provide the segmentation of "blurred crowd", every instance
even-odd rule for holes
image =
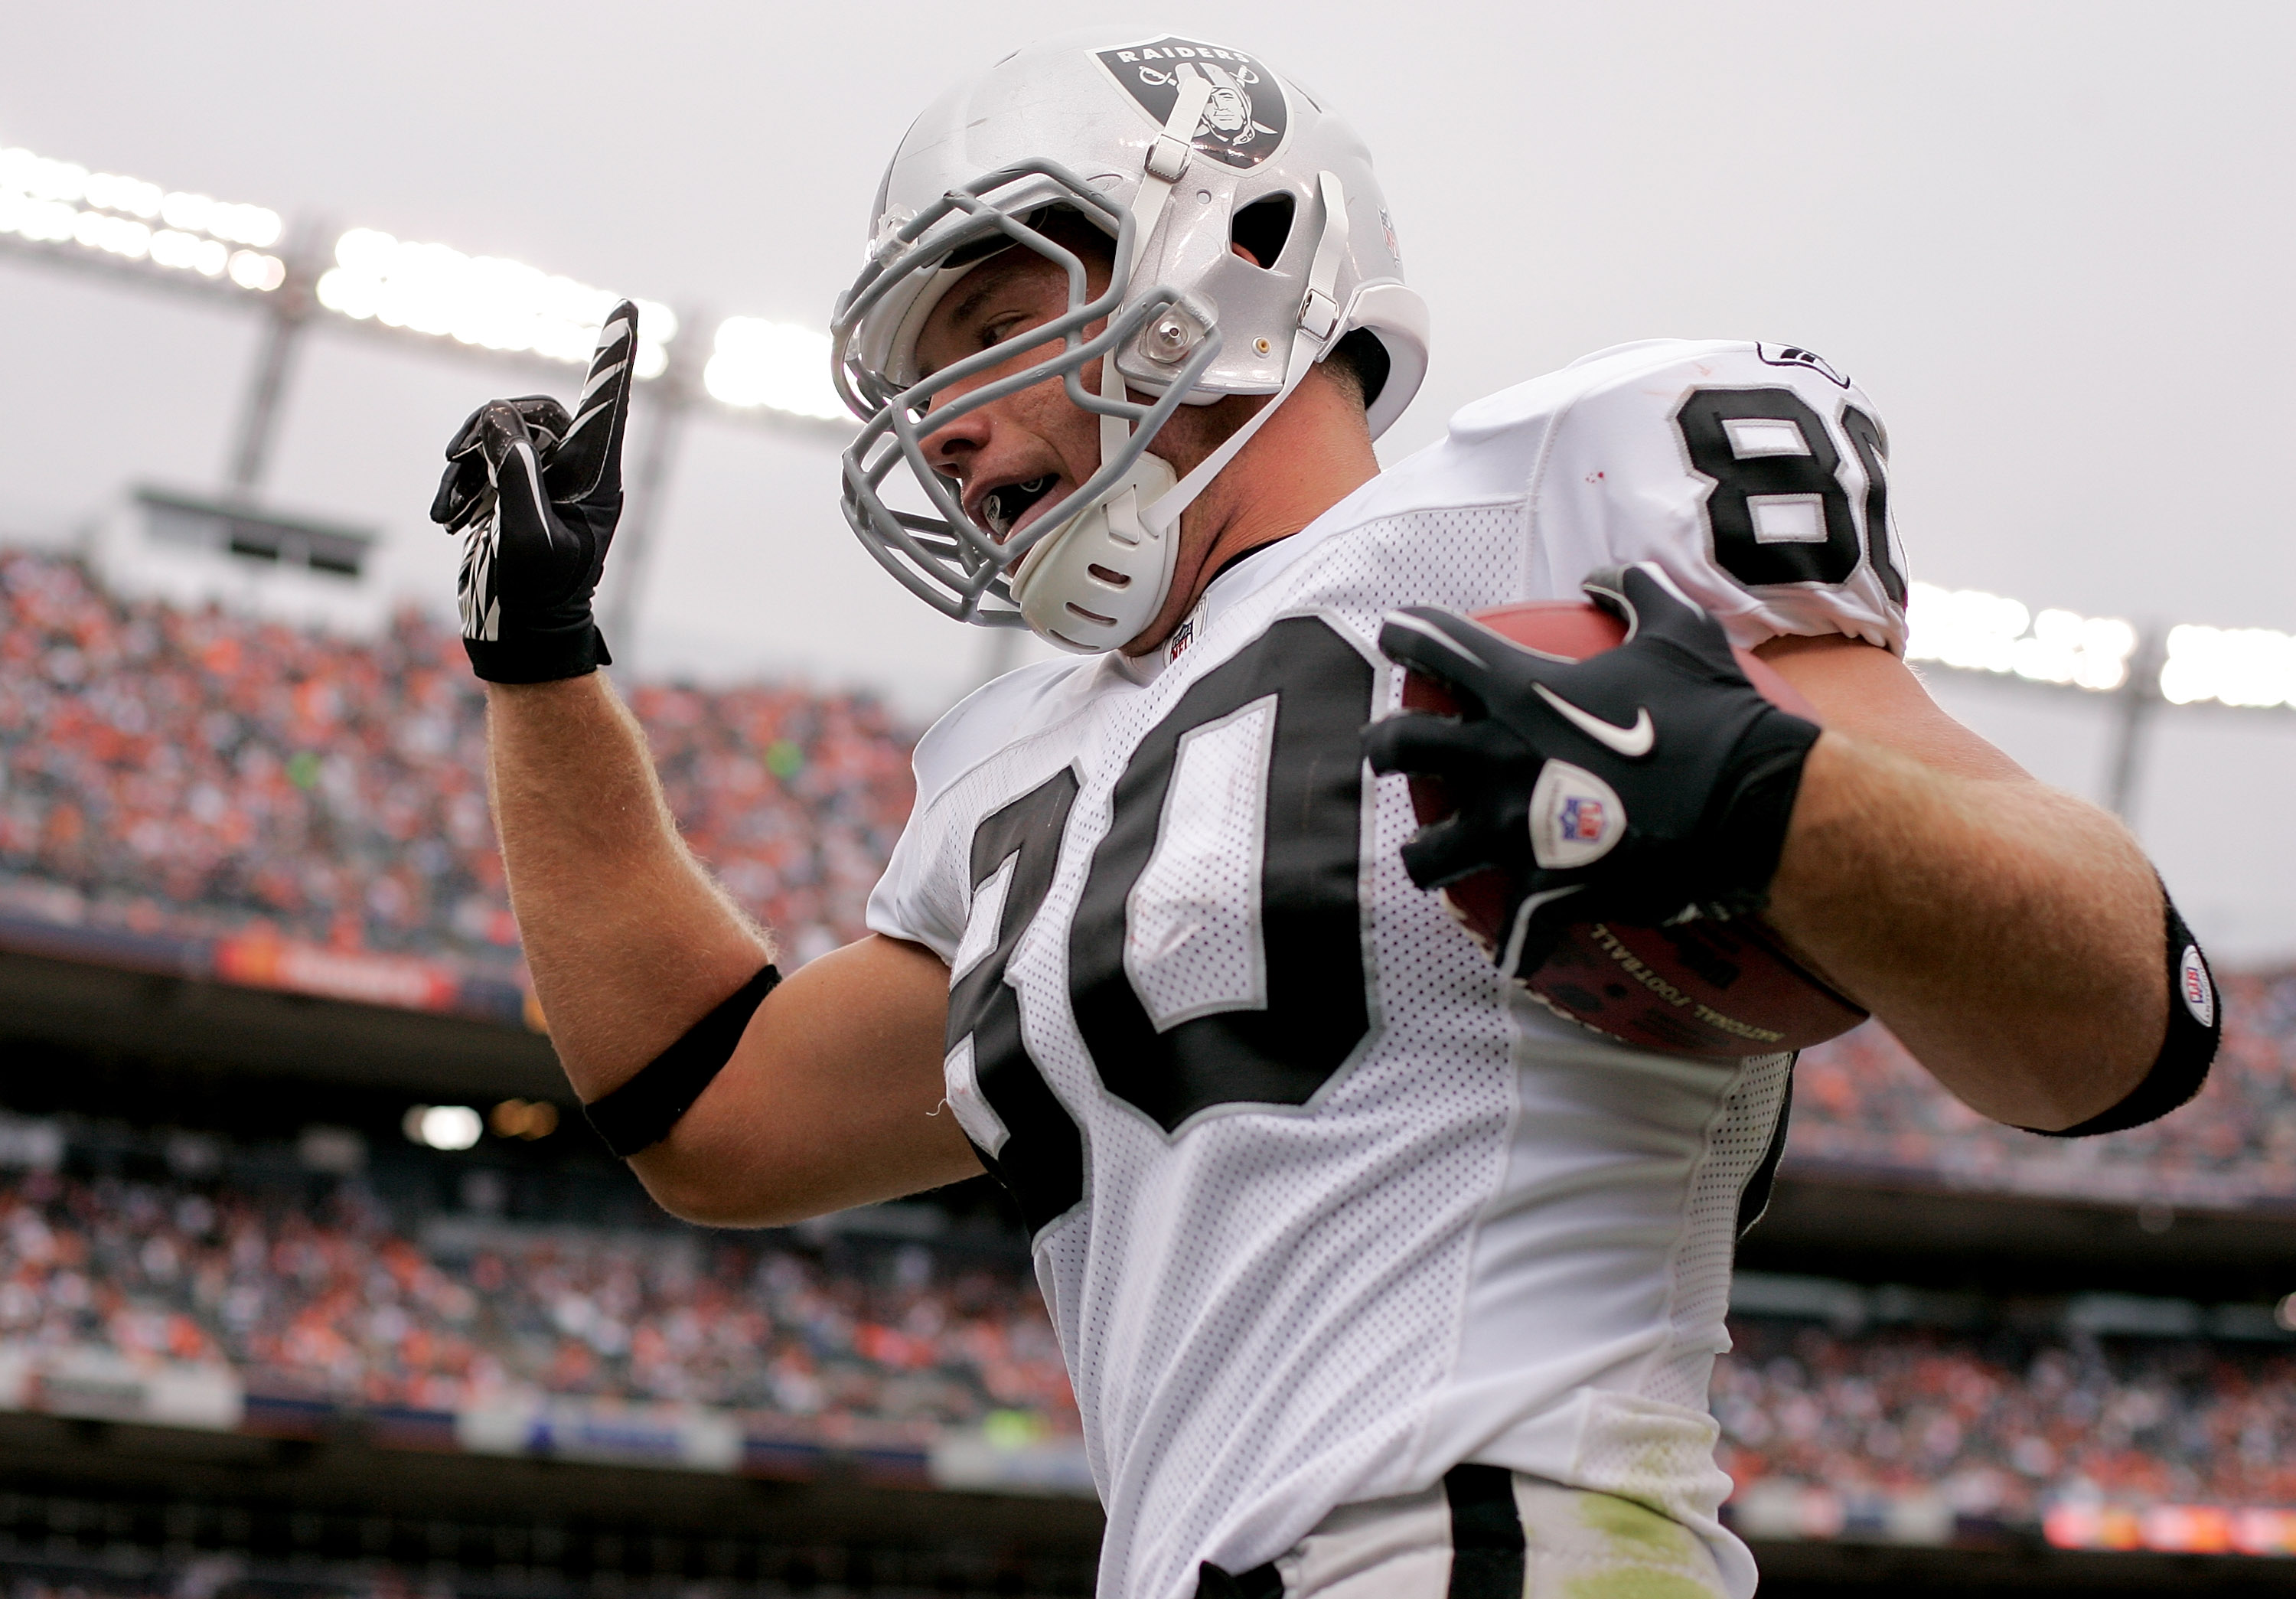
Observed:
[[[791,1234],[615,1236],[562,1228],[426,1234],[396,1226],[355,1181],[322,1204],[218,1186],[29,1174],[0,1185],[0,1353],[100,1349],[136,1361],[228,1365],[256,1394],[456,1411],[548,1394],[622,1401],[685,1401],[750,1413],[964,1427],[1024,1419],[1031,1435],[1074,1435],[1078,1423],[1053,1331],[1024,1269],[922,1244],[812,1247]],[[2030,1523],[2053,1502],[2296,1505],[2296,1352],[2282,1346],[2095,1336],[2078,1332],[1882,1327],[1852,1334],[1805,1321],[1742,1316],[1711,1387],[1725,1466],[1740,1484],[1817,1484],[1841,1496],[1941,1496],[1957,1515]]]
[[[75,562],[52,554],[0,552],[0,912],[199,937],[258,931],[343,950],[442,956],[503,976],[515,972],[516,941],[484,793],[483,701],[453,634],[410,611],[374,644],[353,643],[227,613],[118,600]],[[1943,1093],[1878,1026],[1807,1054],[1800,1066],[1790,1160],[1983,1188],[2157,1203],[2236,1206],[2296,1192],[2296,973],[2225,978],[2226,1049],[2202,1098],[2161,1123],[2100,1140],[2053,1141],[1988,1123]],[[906,738],[873,701],[781,686],[716,690],[649,684],[630,691],[685,834],[742,904],[775,927],[797,960],[860,935],[865,900],[914,797]]]
[[[834,1267],[791,1240],[678,1234],[638,1241],[562,1229],[449,1253],[397,1226],[352,1183],[316,1210],[281,1195],[37,1174],[0,1185],[0,1351],[102,1349],[132,1359],[231,1365],[252,1391],[357,1404],[461,1411],[536,1392],[628,1401],[686,1401],[746,1411],[969,1426],[1004,1411],[1035,1416],[1040,1431],[1076,1431],[1075,1410],[1056,1342],[1034,1285],[1019,1268],[977,1264],[912,1244]]]
[[[1943,1091],[1883,1029],[1873,1024],[1804,1054],[1797,1068],[1788,1160],[1803,1165],[1913,1177],[1975,1189],[2087,1197],[2142,1204],[2234,1207],[2296,1194],[2296,972],[2263,974],[2219,974],[2225,1020],[2222,1050],[2200,1095],[2187,1106],[2149,1126],[2099,1138],[2055,1140],[1988,1122]]]
[[[283,937],[346,949],[452,956],[507,969],[516,943],[484,796],[483,701],[454,635],[410,611],[375,644],[353,643],[223,612],[120,601],[103,591],[79,563],[48,554],[0,552],[0,873],[13,880],[0,904],[135,931],[210,936],[265,926]],[[865,898],[908,811],[907,742],[873,701],[783,687],[715,693],[654,685],[632,694],[686,834],[742,903],[806,955],[859,935]]]
[[[1776,1479],[1877,1499],[1936,1492],[1957,1515],[2017,1523],[2034,1522],[2049,1502],[2296,1506],[2296,1355],[2283,1348],[2088,1337],[1977,1337],[1928,1329],[1890,1329],[1843,1335],[1811,1324],[1741,1318],[1733,1322],[1734,1353],[1717,1364],[1710,1400],[1724,1433],[1719,1459],[1741,1489]]]

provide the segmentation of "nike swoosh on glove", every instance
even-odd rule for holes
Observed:
[[[583,676],[612,660],[593,617],[592,603],[623,502],[621,456],[633,387],[637,309],[626,299],[608,316],[574,414],[548,396],[490,401],[471,415],[447,448],[447,465],[430,516],[464,540],[457,603],[465,648],[477,676],[490,682],[532,683]]]
[[[1430,890],[1494,868],[1508,879],[1507,939],[1499,960],[1510,977],[1536,971],[1566,923],[1595,918],[1644,924],[1751,914],[1766,905],[1808,753],[1821,730],[1767,701],[1741,669],[1721,626],[1652,564],[1600,570],[1583,585],[1589,599],[1626,623],[1628,637],[1618,646],[1575,663],[1537,653],[1452,611],[1415,606],[1388,614],[1378,642],[1389,657],[1447,684],[1462,709],[1456,718],[1405,711],[1369,725],[1363,743],[1374,772],[1437,777],[1458,810],[1414,834],[1401,852],[1414,882]]]

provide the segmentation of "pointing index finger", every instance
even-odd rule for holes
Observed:
[[[618,495],[621,488],[620,455],[635,374],[639,312],[634,301],[619,301],[605,319],[572,419],[551,453],[552,497],[562,501],[585,500]]]

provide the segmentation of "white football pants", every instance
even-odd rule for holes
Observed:
[[[1705,1544],[1682,1525],[1641,1505],[1610,1495],[1558,1485],[1494,1466],[1467,1464],[1454,1468],[1439,1485],[1420,1494],[1344,1505],[1333,1511],[1293,1548],[1267,1565],[1232,1576],[1207,1564],[1203,1569],[1198,1599],[1567,1599],[1587,1594],[1633,1595],[1637,1599],[1727,1599],[1720,1573]]]

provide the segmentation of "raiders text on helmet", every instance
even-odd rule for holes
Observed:
[[[1247,52],[1170,37],[1117,44],[1098,34],[1056,38],[1018,52],[947,94],[919,118],[897,151],[876,198],[867,265],[839,303],[832,334],[840,392],[866,425],[844,456],[843,510],[865,545],[905,585],[949,616],[990,625],[1026,625],[1063,648],[1095,652],[1128,643],[1160,611],[1172,581],[1179,515],[1300,381],[1351,331],[1367,329],[1386,354],[1386,375],[1365,398],[1374,438],[1408,405],[1426,370],[1426,310],[1406,285],[1369,156],[1348,125]],[[966,514],[958,487],[927,461],[922,440],[949,421],[1056,375],[1073,401],[1100,417],[1101,465],[1089,480],[1009,538]],[[1069,302],[1062,316],[926,375],[915,350],[924,322],[948,288],[987,255],[1013,247],[1030,249],[1066,270]],[[1183,481],[1148,446],[1179,404],[1206,405],[1234,393],[1275,397]],[[1093,298],[1081,260],[1045,227],[1055,209],[1079,214],[1114,240],[1111,285]],[[932,510],[896,510],[882,496],[887,477],[906,461]],[[959,395],[948,391],[1055,339],[1061,348],[1046,361]],[[1243,240],[1259,264],[1233,251]]]

